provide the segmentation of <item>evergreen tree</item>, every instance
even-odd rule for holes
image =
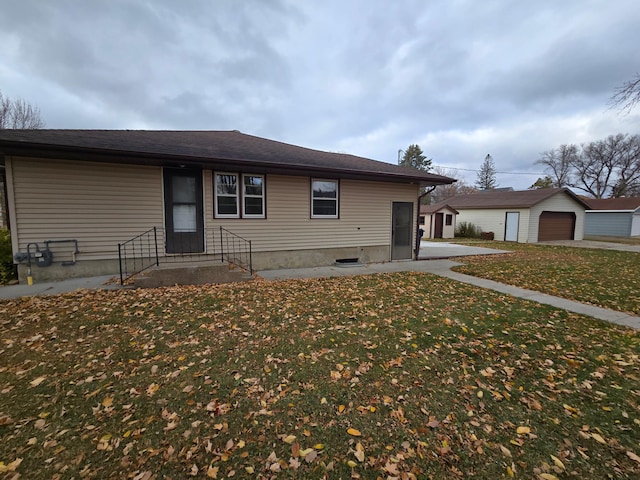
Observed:
[[[498,186],[496,180],[496,171],[492,156],[489,153],[485,158],[483,163],[477,175],[476,185],[479,190],[492,190]]]
[[[426,157],[423,153],[422,149],[416,144],[411,144],[404,152],[402,159],[399,159],[399,165],[414,168],[419,170],[428,171],[432,168],[432,159]]]

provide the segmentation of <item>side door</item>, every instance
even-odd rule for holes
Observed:
[[[204,253],[204,235],[202,171],[198,169],[172,169],[166,168],[163,170],[164,184],[165,223],[166,247],[166,253]]]
[[[506,241],[518,242],[519,218],[519,212],[506,212],[505,238],[505,242]]]
[[[413,207],[413,203],[409,202],[392,202],[392,233],[391,260],[412,259],[412,245]]]

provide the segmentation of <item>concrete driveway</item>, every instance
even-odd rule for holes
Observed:
[[[489,255],[509,253],[509,251],[503,250],[480,247],[444,242],[437,242],[421,241],[419,254],[418,258],[421,260],[442,259],[456,257],[482,255]]]

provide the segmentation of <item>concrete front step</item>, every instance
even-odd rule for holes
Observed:
[[[143,272],[134,277],[134,286],[142,288],[153,288],[166,286],[183,285],[198,285],[216,283],[231,283],[248,281],[254,279],[250,274],[237,268],[233,268],[229,265],[216,263],[217,264],[163,264],[158,267],[154,267]]]

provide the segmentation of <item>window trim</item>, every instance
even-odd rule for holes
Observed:
[[[453,224],[453,214],[445,214],[445,226],[452,226]]]
[[[241,201],[238,187],[242,176],[237,173],[225,172],[217,172],[217,171],[213,173],[214,211],[214,218],[240,218],[240,201]],[[226,194],[222,195],[217,193],[217,179],[218,175],[223,175],[234,176],[236,179],[236,192],[235,196],[230,195]],[[236,214],[225,214],[219,213],[218,208],[218,199],[219,195],[225,197],[235,197],[236,201]]]
[[[339,219],[340,207],[340,182],[338,179],[318,178],[311,178],[310,185],[310,219]],[[336,209],[336,213],[333,215],[323,215],[314,213],[314,182],[330,182],[336,185],[336,199],[318,198],[318,200],[331,200],[335,201]]]
[[[261,219],[266,218],[266,204],[265,200],[266,192],[266,184],[265,175],[257,174],[242,174],[241,177],[242,188],[241,190],[242,200],[241,198],[242,206],[242,218]],[[262,191],[261,195],[247,194],[245,190],[246,184],[245,186],[244,179],[247,177],[258,177],[262,179]],[[245,198],[261,198],[262,214],[250,214],[246,213],[246,205]]]

